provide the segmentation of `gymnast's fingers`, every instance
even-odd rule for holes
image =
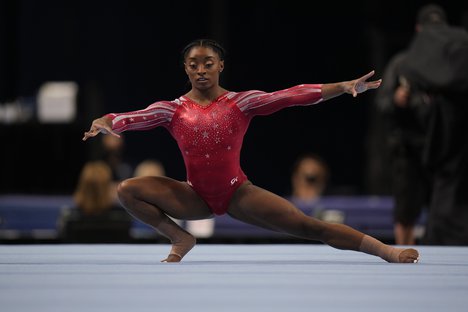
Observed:
[[[107,133],[112,135],[118,138],[120,138],[122,137],[111,129],[107,127],[105,128],[107,132]]]
[[[102,131],[99,129],[91,129],[90,131],[86,132],[84,132],[84,136],[83,136],[82,140],[85,141],[89,138],[94,137]]]
[[[375,74],[375,71],[373,70],[370,72],[358,79],[360,81],[365,81],[371,77]]]
[[[378,79],[380,80],[370,82],[367,84],[367,88],[370,89],[375,89],[379,87],[380,87],[381,83],[382,83],[382,79]]]

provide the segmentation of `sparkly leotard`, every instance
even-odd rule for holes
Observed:
[[[205,201],[213,213],[220,215],[226,213],[231,198],[236,189],[248,179],[240,167],[240,153],[244,136],[251,120],[254,116],[271,114],[283,108],[298,105],[310,105],[322,101],[321,85],[304,84],[287,89],[270,93],[260,91],[228,92],[220,96],[207,106],[202,106],[184,96],[172,101],[162,101],[152,104],[145,109],[131,112],[109,114],[105,116],[112,119],[113,130],[118,133],[130,130],[147,130],[160,126],[164,126],[176,140],[183,155],[187,173],[187,182]]]

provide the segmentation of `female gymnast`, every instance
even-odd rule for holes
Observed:
[[[268,115],[286,107],[301,105],[312,105],[346,93],[355,97],[360,93],[380,87],[381,80],[367,81],[373,75],[373,71],[355,80],[324,84],[303,84],[287,89],[270,93],[255,90],[242,92],[228,91],[219,85],[219,77],[224,68],[224,50],[217,42],[207,39],[193,41],[182,50],[185,71],[191,83],[191,91],[172,101],[158,101],[144,109],[130,112],[108,114],[93,121],[89,131],[84,133],[84,141],[102,132],[119,137],[119,133],[129,130],[147,130],[160,126],[165,127],[176,140],[184,159],[188,181],[182,182],[166,177],[142,177],[125,180],[118,187],[119,200],[130,214],[148,224],[170,239],[173,247],[164,262],[178,262],[196,245],[196,239],[169,218],[190,220],[203,219],[227,213],[234,218],[257,226],[289,234],[301,238],[321,241],[335,248],[359,251],[378,256],[389,262],[412,263],[418,261],[419,253],[414,249],[399,249],[385,244],[346,225],[326,223],[306,215],[287,200],[251,183],[240,167],[240,153],[244,135],[252,118],[258,115]]]

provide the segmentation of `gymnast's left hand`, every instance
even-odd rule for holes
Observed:
[[[351,81],[345,82],[345,90],[344,88],[345,93],[352,94],[354,98],[355,97],[359,94],[371,89],[375,89],[379,87],[382,81],[382,79],[377,80],[373,81],[366,81],[376,73],[373,69],[372,71],[365,75],[357,79]]]

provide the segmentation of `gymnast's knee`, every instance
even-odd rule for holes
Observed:
[[[133,184],[132,179],[128,179],[119,183],[117,187],[117,194],[120,201],[124,206],[126,206],[125,204],[129,202],[134,196],[134,188]]]
[[[124,206],[129,206],[128,204],[133,202],[135,200],[144,200],[145,196],[149,193],[151,193],[153,197],[163,197],[167,188],[164,187],[162,177],[139,177],[127,179],[119,183],[117,187],[117,194],[120,201]]]

